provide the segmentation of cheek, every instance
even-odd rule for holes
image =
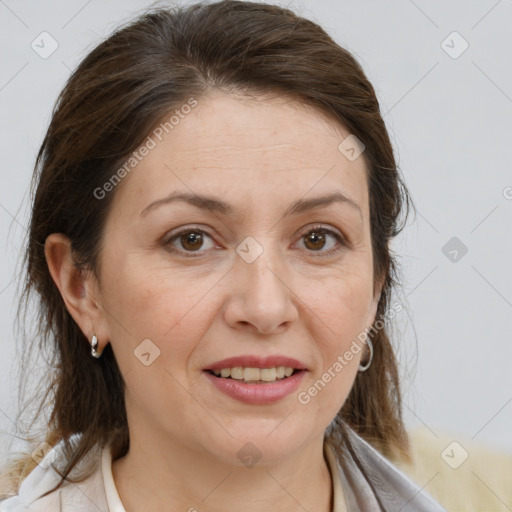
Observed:
[[[328,334],[327,338],[329,341],[328,345],[334,348],[338,344],[342,348],[343,342],[366,327],[372,303],[372,274],[362,270],[360,271],[351,271],[333,272],[324,279],[311,280],[307,288],[300,295],[308,307],[321,322]]]
[[[188,386],[186,372],[187,364],[193,351],[204,334],[205,326],[209,325],[209,313],[201,300],[209,288],[204,282],[194,282],[147,266],[128,265],[126,261],[119,261],[105,287],[109,292],[106,296],[105,307],[112,345],[118,365],[124,377],[127,389],[127,400],[131,401],[133,407],[143,410],[156,424],[164,418],[173,418],[172,411],[194,406],[185,390]]]
[[[183,363],[203,334],[204,326],[208,325],[210,312],[205,309],[208,305],[205,297],[214,286],[218,279],[211,275],[195,281],[187,274],[171,272],[167,269],[155,268],[135,258],[129,259],[117,259],[110,274],[111,278],[106,280],[104,299],[104,307],[111,337],[111,341],[120,364],[127,368],[138,367],[138,361],[132,356],[144,340],[150,340],[160,352],[155,362],[168,368],[176,368],[179,363]]]
[[[315,321],[311,325],[311,331],[317,344],[322,361],[322,366],[315,378],[320,378],[334,393],[324,393],[323,400],[341,407],[340,399],[344,399],[348,393],[357,374],[359,363],[364,351],[363,343],[365,330],[369,326],[372,300],[372,286],[371,273],[359,272],[344,272],[316,284],[310,291],[306,299],[309,309],[314,312]]]
[[[332,280],[328,283],[318,283],[306,299],[310,310],[314,312],[311,322],[310,330],[315,340],[321,360],[321,363],[298,398],[300,403],[310,415],[328,420],[333,418],[342,407],[350,392],[357,374],[364,347],[358,337],[365,330],[368,315],[371,293],[371,283],[368,279],[352,273],[349,279],[345,274],[342,279]]]

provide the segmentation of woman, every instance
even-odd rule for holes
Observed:
[[[390,463],[408,459],[408,442],[402,419],[397,367],[386,326],[400,306],[389,302],[397,271],[388,243],[403,227],[398,220],[410,199],[399,175],[375,93],[358,63],[317,25],[277,6],[224,0],[217,3],[149,13],[118,31],[86,56],[62,92],[38,157],[27,260],[26,299],[35,290],[40,298],[40,337],[53,347],[55,368],[51,376],[52,411],[45,443],[34,443],[34,452],[12,469],[15,485],[0,510],[169,510],[248,511],[443,510]]]

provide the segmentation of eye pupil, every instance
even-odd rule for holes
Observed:
[[[306,237],[306,244],[307,246],[309,242],[313,242],[313,249],[317,249],[322,248],[324,243],[325,243],[325,235],[322,233],[320,233],[313,231],[308,235]],[[319,241],[320,242],[320,246],[316,245]]]

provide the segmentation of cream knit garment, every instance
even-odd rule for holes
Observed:
[[[499,452],[500,450],[462,437],[456,434],[432,432],[426,426],[409,431],[413,460],[412,466],[396,465],[419,485],[450,512],[512,512],[512,453]]]

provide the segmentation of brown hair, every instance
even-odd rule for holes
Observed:
[[[52,406],[46,429],[46,441],[52,446],[62,439],[70,454],[62,474],[64,478],[97,442],[101,446],[111,442],[114,459],[125,454],[130,446],[124,398],[124,383],[109,343],[98,361],[90,356],[90,344],[69,313],[48,269],[44,251],[45,239],[52,233],[64,233],[71,241],[77,268],[96,273],[103,229],[115,191],[98,200],[92,192],[106,182],[140,144],[164,115],[186,102],[192,96],[199,99],[215,89],[261,94],[270,92],[294,98],[317,109],[339,123],[364,143],[368,182],[374,274],[374,282],[384,281],[376,318],[383,319],[388,311],[391,289],[397,282],[397,266],[387,243],[404,228],[411,199],[397,169],[392,148],[374,90],[356,59],[316,24],[284,8],[266,4],[229,0],[149,11],[116,32],[90,52],[72,74],[57,101],[50,124],[37,158],[31,189],[33,205],[25,257],[26,273],[18,310],[26,315],[29,299],[35,291],[38,305],[34,340],[39,340],[41,350],[50,354],[48,364],[51,370],[34,421],[51,400]],[[396,357],[385,326],[373,333],[374,359],[369,371],[359,374],[348,397],[326,434],[340,454],[340,437],[345,422],[389,458],[407,457],[408,441],[401,414],[401,398]],[[29,454],[13,464],[9,473],[15,489],[36,464]],[[71,450],[70,435],[81,433],[78,444]],[[33,353],[33,347],[27,346],[26,353]]]

